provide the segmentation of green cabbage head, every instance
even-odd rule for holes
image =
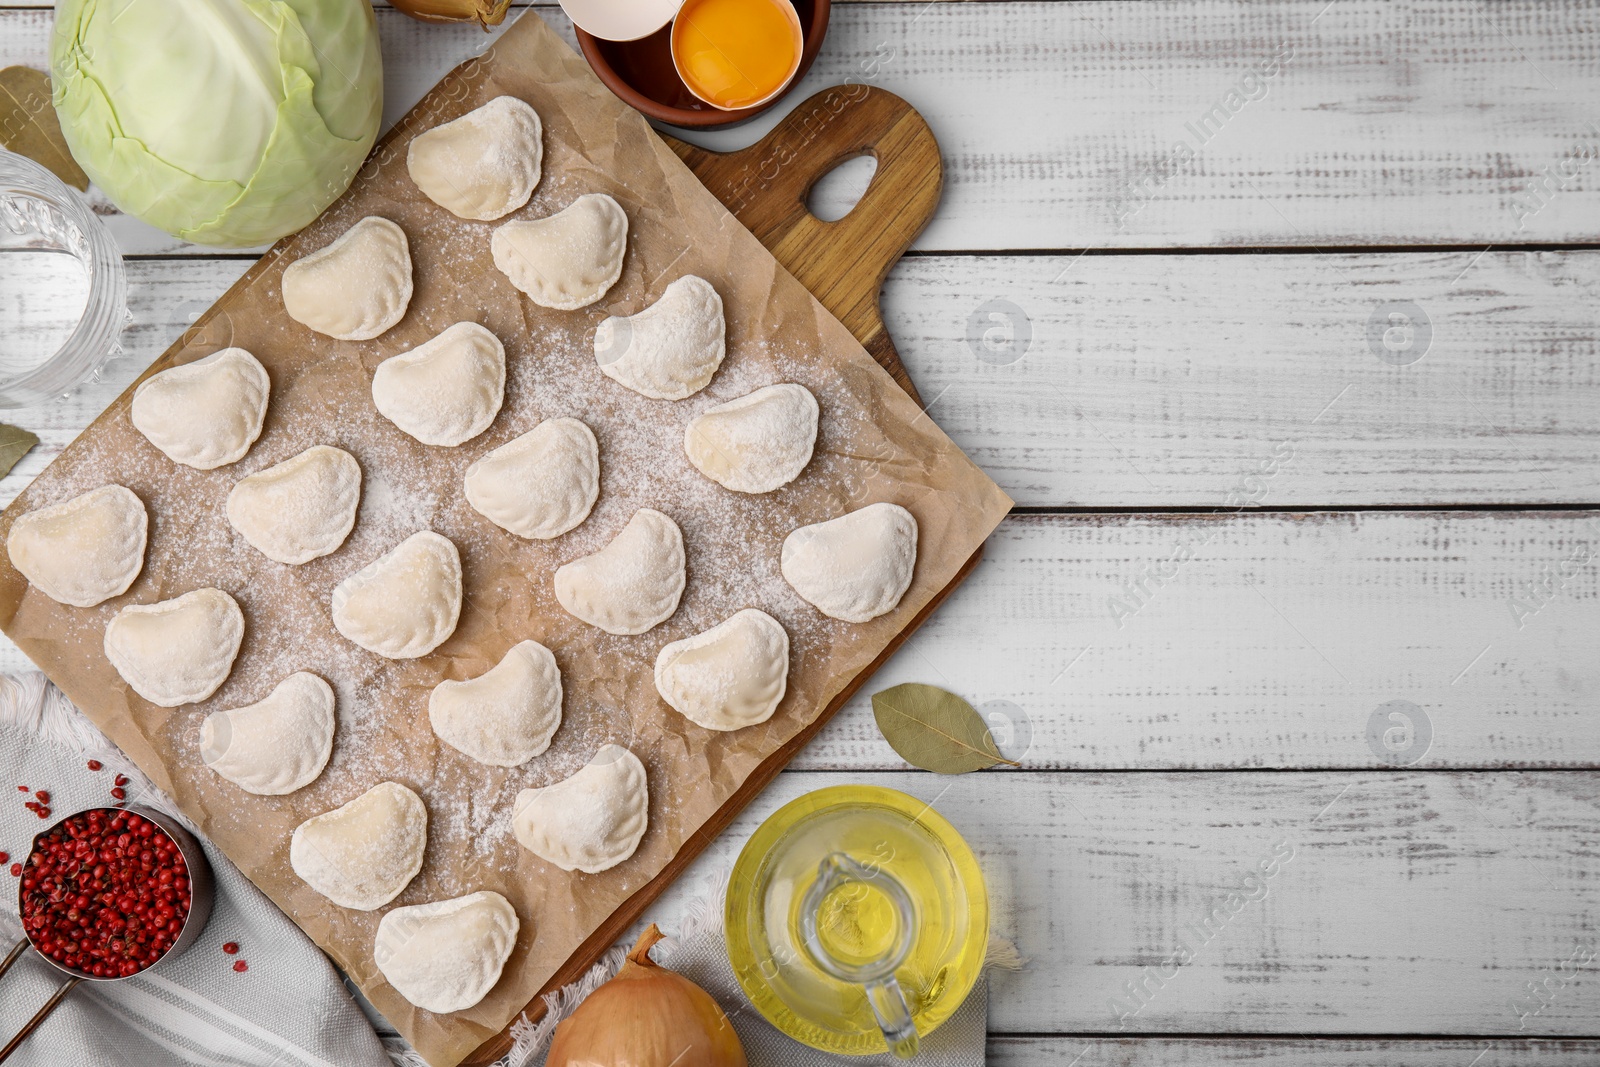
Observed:
[[[382,112],[381,58],[370,0],[58,0],[51,56],[54,104],[72,154],[92,180],[124,211],[185,240],[221,247],[264,244],[304,227],[347,188],[374,142]]]

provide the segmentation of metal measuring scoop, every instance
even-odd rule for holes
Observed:
[[[215,888],[211,867],[197,840],[170,816],[144,807],[84,809],[58,820],[35,836],[27,852],[30,857],[38,847],[39,840],[62,824],[93,810],[134,813],[152,822],[176,844],[187,865],[190,887],[190,907],[179,935],[172,946],[152,965],[127,978],[143,974],[184,951],[197,940],[210,914],[214,900]],[[123,976],[109,977],[94,976],[59,963],[40,951],[25,930],[23,938],[14,944],[0,963],[1,978],[30,947],[40,959],[67,977],[38,1011],[0,1051],[0,1062],[5,1062],[78,984],[85,981],[111,983],[123,980]],[[21,916],[23,890],[19,879],[17,898],[17,913]]]
[[[899,881],[880,869],[869,869],[842,852],[833,852],[819,862],[818,877],[801,900],[800,916],[805,948],[819,969],[839,980],[863,986],[871,1009],[890,1051],[898,1058],[911,1058],[918,1050],[918,1037],[910,1009],[894,973],[907,958],[914,940],[915,912],[911,899]],[[819,931],[818,919],[824,901],[831,892],[852,883],[865,883],[884,893],[894,907],[898,919],[893,940],[881,954],[863,962],[843,960],[829,950]]]

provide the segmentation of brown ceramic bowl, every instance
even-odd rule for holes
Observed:
[[[601,40],[574,26],[576,36],[586,60],[599,78],[621,100],[652,119],[684,128],[724,127],[744,122],[774,105],[802,80],[819,51],[827,31],[831,0],[791,0],[802,28],[802,50],[797,71],[784,91],[762,105],[731,111],[717,109],[693,96],[676,72],[671,52],[671,23],[644,38],[626,42]]]

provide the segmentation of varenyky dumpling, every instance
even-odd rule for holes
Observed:
[[[510,221],[496,228],[490,241],[494,265],[537,305],[558,310],[576,310],[600,300],[621,275],[626,251],[628,220],[622,208],[610,195],[591,193],[580,196],[560,212],[542,219]]]
[[[517,841],[537,855],[563,869],[597,873],[615,866],[633,855],[646,829],[648,818],[648,791],[644,765],[630,750],[614,744],[604,745],[585,767],[567,779],[545,788],[521,790],[515,803],[512,825]]]
[[[599,490],[599,465],[598,446],[592,430],[578,419],[552,418],[480,458],[467,470],[464,481],[465,496],[473,508],[509,532],[528,539],[550,539],[568,532],[582,523],[596,502]]]
[[[413,292],[412,266],[407,237],[398,224],[379,216],[369,216],[358,221],[330,244],[290,264],[283,272],[281,285],[285,308],[290,317],[317,332],[342,340],[369,340],[382,334],[402,320]]]
[[[542,127],[537,111],[519,98],[502,95],[456,119],[432,128],[414,138],[407,149],[407,167],[412,180],[431,200],[462,218],[483,221],[495,220],[525,205],[541,177],[542,153]]]
[[[737,399],[712,407],[691,420],[685,432],[685,452],[698,471],[732,491],[753,494],[771,492],[795,479],[811,460],[817,435],[819,410],[815,396],[802,385],[788,383],[766,386]]]
[[[698,276],[687,275],[672,282],[654,304],[631,316],[613,316],[601,322],[594,335],[594,348],[599,369],[610,378],[649,398],[678,401],[702,389],[712,378],[725,357],[725,328],[722,299],[711,284]]]
[[[690,720],[707,729],[727,732],[768,720],[785,694],[789,660],[789,637],[780,623],[759,609],[744,609],[704,632],[663,646],[657,658],[654,673],[657,690],[666,702]]]
[[[551,650],[538,642],[527,639],[512,647],[498,663],[480,676],[462,681],[444,680],[429,693],[429,718],[435,734],[458,751],[486,765],[514,768],[546,750],[561,721],[563,691],[560,673]]]
[[[61,503],[36,509],[16,518],[7,537],[7,551],[12,564],[28,581],[58,603],[80,607],[91,607],[126,591],[142,570],[148,535],[148,515],[140,497],[122,485],[105,485]]]
[[[145,700],[162,707],[174,707],[203,700],[212,695],[228,677],[244,636],[243,614],[233,597],[218,588],[200,588],[159,603],[124,606],[107,624],[103,641],[105,654],[122,678]]]
[[[231,525],[254,547],[275,562],[296,566],[338,550],[354,527],[359,506],[362,474],[358,462],[348,452],[332,446],[318,445],[238,481],[228,495],[225,509]]]
[[[385,780],[343,806],[301,822],[290,839],[291,869],[310,887],[340,906],[365,911],[375,910],[394,899],[421,869],[427,838],[427,812],[420,797],[402,784]]]
[[[490,330],[475,322],[458,322],[415,348],[386,359],[375,371],[371,390],[376,409],[397,427],[422,443],[437,446],[456,446],[484,432],[494,420],[502,405],[506,372],[504,345]]]
[[[202,761],[220,776],[256,795],[284,795],[312,783],[320,774],[331,755],[335,724],[335,698],[331,686],[317,675],[302,671],[283,679],[265,699],[251,705],[212,713],[201,723],[200,754]]]
[[[232,346],[190,363],[172,367],[148,378],[136,388],[129,412],[133,426],[172,461],[201,470],[209,470],[241,460],[261,434],[271,383],[265,369],[250,352]]]
[[[451,540],[431,531],[419,531],[339,584],[332,594],[332,619],[340,633],[363,648],[391,659],[409,659],[427,655],[455,631],[462,601],[462,575],[459,554]]]
[[[515,946],[520,924],[514,909],[504,897],[492,891],[481,891],[454,898],[390,910],[379,922],[373,946],[373,961],[392,987],[412,1005],[434,1013],[462,1011],[479,1003],[498,981],[505,964]]]
[[[630,635],[644,633],[675,613],[686,583],[686,562],[681,531],[673,520],[659,511],[642,507],[610,543],[598,551],[561,566],[554,575],[554,589],[559,604],[572,615],[611,634]]]
[[[917,551],[917,522],[910,512],[898,505],[880,502],[872,504],[835,519],[795,529],[783,542],[780,570],[791,588],[829,617],[857,623],[868,621],[895,608],[911,582]]]

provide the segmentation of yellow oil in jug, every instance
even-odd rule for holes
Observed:
[[[919,1035],[926,1035],[955,1013],[982,970],[988,939],[988,904],[981,872],[969,847],[952,825],[925,803],[896,790],[854,785],[818,790],[784,806],[757,830],[742,852],[730,881],[725,912],[729,957],[744,992],[763,1016],[788,1035],[821,1050],[846,1054],[882,1053],[887,1047],[862,986],[839,980],[821,968],[806,943],[805,903],[825,858],[841,852],[874,876],[840,882],[823,894],[814,914],[816,941],[837,961],[860,966],[880,958],[907,932],[910,942],[903,960],[893,971]],[[908,915],[884,887],[880,875],[896,882],[910,906]]]

